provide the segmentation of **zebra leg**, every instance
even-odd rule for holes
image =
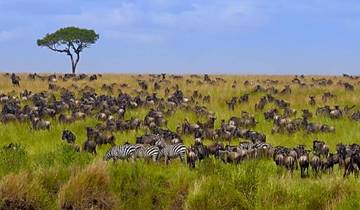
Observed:
[[[154,154],[152,158],[153,162],[157,162],[157,156],[155,155]]]
[[[183,161],[184,163],[185,158],[180,154],[179,156],[182,163]]]

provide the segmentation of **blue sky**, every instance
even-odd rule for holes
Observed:
[[[53,32],[60,27],[75,26],[95,29],[101,36],[97,44],[84,51],[79,66],[79,72],[158,73],[162,72],[183,73],[269,74],[339,74],[344,72],[352,74],[360,74],[360,0],[180,0],[0,0],[0,71],[35,72],[61,72],[70,71],[69,57],[36,46],[36,40],[49,32]]]

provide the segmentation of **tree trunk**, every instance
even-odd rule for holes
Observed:
[[[76,73],[76,68],[78,63],[80,59],[80,53],[76,53],[76,61],[74,61],[73,55],[70,53],[67,54],[70,56],[71,60],[72,70],[73,75],[74,74]]]
[[[74,61],[73,56],[69,51],[68,54],[70,56],[72,69],[72,74],[75,74],[76,68],[75,64],[74,66]]]
[[[68,53],[69,57],[70,55],[72,70],[72,74],[75,74],[76,72],[76,71],[77,64],[79,60],[79,56],[77,53],[77,58],[75,62],[73,56],[71,53]]]
[[[75,74],[76,72],[76,66],[72,65],[72,74]]]
[[[75,74],[75,70],[79,61],[80,57],[80,53],[76,53],[77,57],[76,56],[76,60],[73,66],[73,74]]]

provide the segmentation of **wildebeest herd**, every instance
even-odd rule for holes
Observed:
[[[299,168],[301,177],[306,177],[310,167],[316,177],[322,172],[331,173],[335,164],[344,169],[344,177],[351,173],[358,174],[360,167],[360,145],[355,143],[348,145],[338,142],[334,153],[324,140],[315,139],[311,149],[301,144],[293,148],[269,144],[266,134],[255,130],[257,125],[267,121],[273,123],[271,134],[283,134],[292,135],[299,131],[305,134],[327,133],[331,135],[337,132],[335,126],[313,121],[314,114],[332,120],[347,118],[352,121],[360,121],[360,111],[355,110],[355,104],[328,106],[316,106],[320,100],[324,105],[330,100],[340,97],[329,91],[323,92],[320,99],[313,95],[307,96],[308,100],[300,111],[291,106],[290,102],[281,98],[293,93],[292,87],[323,87],[335,85],[347,91],[355,91],[354,85],[340,80],[335,84],[331,79],[296,76],[280,90],[276,88],[280,81],[270,79],[254,81],[245,80],[243,84],[250,91],[238,96],[233,96],[221,102],[231,112],[243,104],[249,104],[252,96],[261,95],[260,99],[253,105],[256,113],[261,113],[263,119],[256,119],[254,114],[249,111],[242,111],[226,119],[218,119],[216,111],[208,109],[207,105],[213,103],[211,94],[205,94],[195,88],[188,96],[176,82],[185,80],[185,84],[210,85],[220,85],[229,82],[220,77],[193,75],[187,77],[165,74],[144,76],[140,75],[132,75],[138,84],[134,88],[127,84],[102,84],[101,93],[91,86],[91,82],[97,81],[101,74],[88,75],[84,74],[46,75],[30,74],[22,80],[32,81],[39,80],[48,82],[48,90],[36,92],[25,89],[18,93],[0,93],[0,101],[2,109],[0,117],[1,123],[22,122],[29,122],[33,130],[51,130],[51,123],[72,124],[90,117],[95,118],[99,124],[84,128],[87,137],[81,146],[77,143],[76,134],[69,129],[63,130],[62,139],[78,152],[89,152],[97,156],[97,147],[104,145],[112,145],[104,155],[103,160],[127,160],[144,159],[156,162],[163,160],[167,164],[174,158],[179,158],[194,168],[197,162],[210,157],[218,158],[226,163],[240,163],[248,159],[271,158],[280,167],[284,167],[292,173]],[[194,122],[186,118],[181,120],[173,131],[168,127],[168,120],[179,110],[194,114],[198,120]],[[117,145],[115,134],[123,132],[144,130],[145,134]],[[6,74],[15,88],[21,89],[22,78],[15,74]],[[126,112],[135,112],[140,109],[146,109],[144,118],[126,117]],[[59,81],[72,81],[72,88],[65,88],[58,84]],[[344,74],[342,78],[357,83],[359,78]],[[231,86],[234,90],[240,85],[234,80]],[[184,137],[192,137],[187,147]],[[304,106],[315,107],[315,113]],[[76,82],[86,82],[82,88]],[[123,90],[131,90],[131,94]]]

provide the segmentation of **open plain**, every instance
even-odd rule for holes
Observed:
[[[348,75],[336,76],[289,76],[183,75],[127,75],[123,74],[85,75],[15,74],[19,84],[12,83],[11,74],[2,73],[0,77],[0,107],[2,111],[0,126],[0,209],[360,209],[360,193],[359,180],[356,176],[359,169],[356,145],[360,143],[360,78]],[[178,158],[169,158],[161,152],[153,160],[137,157],[132,154],[121,156],[114,155],[106,162],[105,154],[115,145],[133,145],[147,141],[149,136],[149,144],[155,147],[164,148],[154,138],[159,138],[166,145],[182,143],[187,147],[183,162]],[[308,159],[308,172],[301,176],[300,159],[302,155]],[[297,151],[293,165],[287,163],[287,157],[291,157],[291,151]],[[314,155],[319,157],[318,173],[312,166]],[[63,130],[69,130],[76,138],[63,137]],[[196,145],[202,145],[208,153],[198,152]],[[346,148],[344,155],[340,151],[340,143]],[[314,144],[314,140],[321,142],[320,149]],[[94,136],[89,135],[89,128],[95,132]],[[95,142],[96,153],[90,146]],[[215,151],[208,151],[215,146]],[[353,152],[349,155],[350,146]]]

